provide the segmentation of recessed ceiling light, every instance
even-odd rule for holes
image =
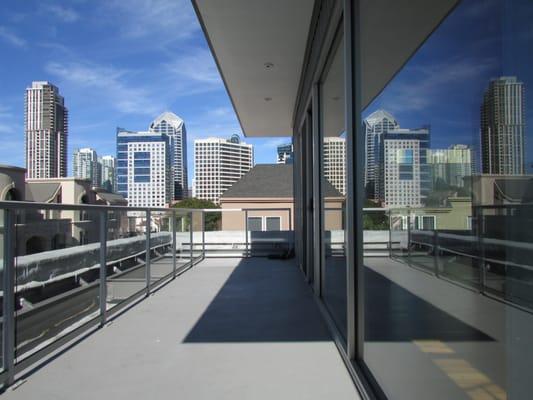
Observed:
[[[268,102],[272,100],[272,98],[270,97],[265,97],[264,100]]]
[[[268,69],[272,69],[274,66],[274,64],[270,62],[266,62],[264,65],[265,68]]]

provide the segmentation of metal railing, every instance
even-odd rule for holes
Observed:
[[[451,229],[443,229],[437,225],[424,228],[414,222],[424,214],[424,210],[415,208],[391,210],[391,236],[401,244],[392,253],[393,258],[404,261],[409,265],[430,273],[437,277],[479,292],[530,312],[533,311],[533,248],[533,235],[529,228],[533,219],[533,205],[472,206],[472,216],[465,216],[464,227],[458,226]]]
[[[387,208],[370,207],[368,208],[363,208],[363,222],[364,226],[363,239],[363,249],[365,257],[375,257],[390,256],[395,248],[399,248],[401,243],[392,238],[390,227],[391,209]],[[324,229],[326,233],[325,241],[326,245],[326,256],[344,256],[345,248],[344,223],[345,217],[345,210],[342,208],[334,208],[326,207],[324,210]]]
[[[104,326],[107,320],[135,300],[150,295],[154,290],[194,265],[203,258],[203,252],[193,252],[194,243],[192,221],[202,216],[202,210],[188,209],[128,207],[95,205],[72,205],[1,201],[0,206],[0,229],[2,257],[2,344],[1,348],[2,368],[0,378],[4,386],[13,384],[16,375],[91,328]]]
[[[193,266],[207,256],[251,257],[272,255],[290,257],[294,246],[292,208],[181,209],[173,208],[155,208],[0,201],[0,223],[2,291],[2,333],[0,382],[7,386],[13,383],[16,375],[88,330],[104,326],[109,319],[134,301],[150,295],[154,290]]]

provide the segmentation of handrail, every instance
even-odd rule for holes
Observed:
[[[75,204],[53,203],[32,202],[24,201],[6,201],[2,200],[0,203],[0,209],[22,209],[20,208],[43,210],[41,209],[60,210],[77,210],[81,211],[86,210],[93,210],[98,211],[102,210],[133,211],[143,211],[166,212],[164,213],[173,212],[191,212],[200,211],[203,209],[167,207],[169,208],[157,207],[141,207],[119,206],[115,206],[95,204]]]
[[[140,293],[150,295],[155,287],[177,276],[203,259],[205,252],[193,252],[194,247],[200,245],[204,238],[199,239],[193,234],[195,230],[192,221],[193,214],[200,214],[202,218],[201,231],[204,231],[203,210],[179,208],[133,207],[90,204],[68,204],[9,201],[0,201],[0,212],[3,216],[1,231],[3,235],[3,262],[0,268],[2,279],[1,293],[3,297],[2,342],[3,371],[0,375],[0,383],[8,386],[14,383],[15,374],[28,367],[30,362],[37,362],[48,354],[67,338],[73,339],[95,325],[104,327],[107,319],[120,307],[137,299]],[[15,244],[17,239],[16,231],[37,222],[48,222],[53,226],[58,220],[70,222],[73,232],[68,231],[68,240],[75,244],[58,251],[63,258],[52,258],[48,260],[50,279],[39,283],[29,282],[19,285],[16,268],[22,256],[17,257]],[[141,219],[144,235],[138,235],[139,242],[115,242],[114,238],[108,238],[109,232],[121,236],[131,232],[129,225],[113,225],[118,221],[107,218],[110,211],[123,213],[124,224],[129,212],[142,212],[134,217]],[[176,238],[177,227],[176,217],[188,216],[192,219],[185,226],[190,236],[187,251],[177,265],[176,248],[180,242],[184,250],[186,246]],[[88,223],[83,229],[91,238],[86,250],[91,252],[90,257],[83,253],[84,242],[78,230],[80,226],[71,216],[60,213],[70,211],[86,211],[90,213]],[[164,231],[173,234],[160,243],[157,234],[150,240],[153,218],[169,221]],[[43,214],[42,219],[20,223],[16,217],[20,210],[45,211],[60,211]],[[144,259],[133,268],[124,270],[122,274],[109,265],[139,257]],[[144,276],[135,278],[138,288],[131,295],[129,281],[122,278],[133,270],[145,270]],[[113,288],[122,282],[126,284],[123,288],[126,292],[109,300],[107,286],[111,284]],[[46,285],[57,290],[51,297],[36,297],[35,289]],[[25,295],[29,300],[31,312],[16,313],[16,302],[24,300]],[[92,295],[75,278],[84,274],[92,282],[89,286],[97,289]],[[45,268],[39,260],[39,254],[45,252],[53,253],[52,249],[42,248],[38,253],[27,256],[38,260],[33,268]],[[89,295],[80,304],[68,294],[77,290]],[[173,255],[167,263],[156,249],[170,247]],[[26,320],[22,326],[21,317],[35,314],[33,323]],[[62,225],[51,230],[50,236],[61,231]],[[16,340],[16,335],[27,336],[25,341]],[[79,258],[65,261],[68,257],[76,257],[79,251]],[[114,258],[117,252],[124,252],[122,256]],[[31,343],[41,343],[34,347]],[[65,283],[53,286],[60,281]],[[77,249],[70,253],[68,249]]]

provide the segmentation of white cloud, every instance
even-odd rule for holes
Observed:
[[[95,90],[91,95],[98,101],[104,103],[123,113],[130,113],[148,115],[153,115],[164,107],[158,103],[157,96],[151,95],[148,90],[137,85],[128,83],[127,78],[134,72],[89,63],[75,62],[67,63],[51,62],[45,65],[45,70],[49,73],[57,77],[64,82],[72,85],[76,89],[82,90],[91,89]]]
[[[64,22],[69,23],[76,22],[79,18],[79,14],[75,11],[73,9],[61,6],[59,5],[49,4],[44,6],[43,10],[48,13],[52,14]]]
[[[178,57],[173,62],[166,65],[168,71],[177,76],[194,81],[205,84],[219,87],[222,86],[222,81],[215,63],[211,54],[207,49],[198,48],[193,52]]]
[[[146,37],[151,38],[157,37],[160,41],[154,43],[154,45],[167,43],[191,36],[198,28],[198,23],[191,4],[189,0],[110,0],[104,3],[103,17],[112,23],[117,25],[123,36],[137,39]]]
[[[424,110],[432,104],[442,100],[438,95],[446,88],[463,82],[467,82],[475,78],[489,73],[495,67],[495,59],[476,60],[472,59],[465,59],[463,60],[452,60],[448,62],[426,66],[406,66],[406,69],[401,73],[410,73],[410,79],[403,79],[397,83],[393,81],[383,94],[381,107],[386,109],[391,112],[416,111]]]
[[[10,44],[16,47],[23,48],[27,47],[27,41],[6,28],[7,27],[1,26],[0,27],[0,39],[1,39]]]
[[[169,81],[169,85],[173,86],[180,95],[193,95],[220,90],[224,90],[224,86],[215,63],[209,51],[203,48],[198,47],[186,53],[177,55],[170,62],[163,64],[163,74]]]

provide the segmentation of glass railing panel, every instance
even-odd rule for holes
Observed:
[[[156,283],[160,280],[173,274],[174,268],[172,247],[173,245],[173,228],[172,223],[173,215],[172,211],[151,211],[151,236],[150,234],[151,246],[150,278],[152,284]]]
[[[226,209],[212,209],[204,210],[204,224],[205,228],[204,241],[205,257],[242,257],[247,255],[249,239],[249,235],[246,235],[246,213],[238,208],[232,208]]]
[[[3,284],[4,265],[5,259],[4,259],[7,242],[6,215],[6,209],[0,208],[0,270],[3,272],[0,275],[1,280],[0,285],[2,285],[2,306],[4,301],[4,297],[6,292],[5,288]],[[0,334],[0,371],[4,371],[4,356],[3,352],[4,348],[3,344],[4,336],[4,323],[3,306],[0,312],[1,317]]]
[[[191,227],[192,231],[192,256],[193,260],[197,259],[197,258],[202,256],[203,250],[203,245],[202,247],[203,239],[203,224],[204,226],[203,217],[203,210],[191,210],[191,217],[192,223]]]
[[[189,263],[191,260],[191,219],[190,212],[185,210],[177,209],[175,216],[176,220],[175,224],[176,230],[176,261],[178,270]]]
[[[56,210],[50,209],[24,208],[16,209],[15,240],[15,290],[16,296],[15,337],[17,361],[45,347],[99,314],[100,213],[92,209],[82,211],[65,207]]]
[[[391,252],[391,256],[400,259],[407,256],[408,252],[408,238],[409,234],[408,225],[408,214],[406,210],[398,209],[390,209],[390,232]]]
[[[518,306],[533,310],[533,235],[530,228],[533,221],[533,206],[528,204],[491,207],[487,206],[478,208],[479,222],[478,229],[480,233],[477,244],[479,249],[479,262],[482,267],[481,276],[483,288],[486,292]],[[505,224],[505,220],[517,222],[511,226]]]
[[[480,286],[480,276],[479,241],[474,230],[465,227],[462,229],[439,229],[437,233],[438,253],[438,275],[461,284],[478,289]]]
[[[147,215],[145,211],[129,211],[122,209],[118,211],[108,211],[107,245],[107,309],[128,300],[133,296],[146,289],[146,239]]]
[[[363,211],[363,247],[365,256],[384,256],[388,257],[390,255],[391,241],[391,232],[389,228],[389,209],[369,208],[365,208]]]

